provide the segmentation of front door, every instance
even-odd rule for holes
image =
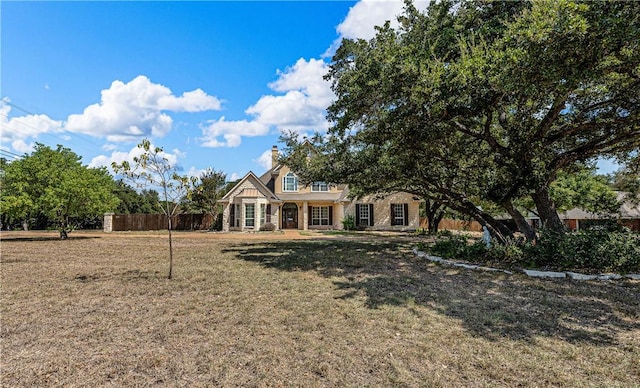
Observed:
[[[288,203],[283,205],[282,212],[282,224],[284,229],[298,229],[298,206],[294,203]]]

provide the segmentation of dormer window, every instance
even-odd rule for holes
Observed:
[[[327,192],[328,190],[328,186],[326,182],[313,182],[311,189],[312,192]]]
[[[286,192],[298,191],[298,178],[291,172],[290,172],[285,176],[283,178],[283,191]]]

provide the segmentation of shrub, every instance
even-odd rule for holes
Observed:
[[[601,226],[593,229],[563,234],[558,234],[543,229],[535,245],[523,240],[508,239],[505,244],[493,244],[488,250],[482,241],[477,241],[469,245],[465,236],[448,233],[441,234],[441,238],[428,248],[431,253],[445,258],[472,261],[489,261],[511,266],[515,265],[523,267],[550,268],[565,270],[607,271],[624,273],[629,272],[640,272],[640,235],[632,233],[628,230],[615,227],[611,228]]]
[[[528,257],[538,266],[550,266],[562,269],[574,268],[579,269],[589,269],[603,271],[627,272],[640,270],[640,236],[632,233],[627,230],[612,230],[603,227],[564,234],[556,234],[545,231],[542,232],[537,245],[528,250]]]
[[[261,225],[259,229],[261,231],[274,231],[276,228],[274,224],[269,222]]]
[[[342,219],[343,228],[348,231],[355,230],[356,227],[355,218],[353,215],[347,215]]]
[[[522,264],[526,259],[526,250],[528,247],[528,243],[524,242],[524,240],[509,239],[503,244],[494,244],[487,250],[486,255],[487,259],[504,263],[513,264]]]
[[[456,235],[450,234],[445,237],[437,240],[431,248],[431,253],[445,258],[461,258],[466,250],[468,245],[466,237],[461,235]]]

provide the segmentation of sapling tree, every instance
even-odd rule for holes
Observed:
[[[148,139],[144,139],[137,147],[141,150],[141,154],[133,158],[133,165],[126,161],[120,164],[112,163],[113,170],[135,184],[136,188],[147,189],[151,188],[158,190],[160,194],[156,204],[159,211],[165,215],[168,229],[169,257],[169,267],[168,278],[172,279],[173,273],[172,219],[180,210],[180,200],[190,195],[195,179],[179,175],[177,165],[171,163],[161,147],[153,146]]]

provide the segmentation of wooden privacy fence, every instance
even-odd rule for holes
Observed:
[[[476,221],[471,221],[448,219],[442,219],[437,227],[441,230],[461,230],[477,232],[482,232],[482,226]],[[420,222],[420,228],[428,228],[428,219],[425,217],[421,217]]]
[[[139,231],[162,230],[167,230],[168,228],[166,216],[162,214],[105,214],[105,231]],[[208,214],[180,214],[172,217],[172,222],[173,230],[207,230],[211,228],[213,221],[212,216]],[[111,223],[106,219],[111,216]],[[110,229],[108,230],[108,224],[110,224]]]

